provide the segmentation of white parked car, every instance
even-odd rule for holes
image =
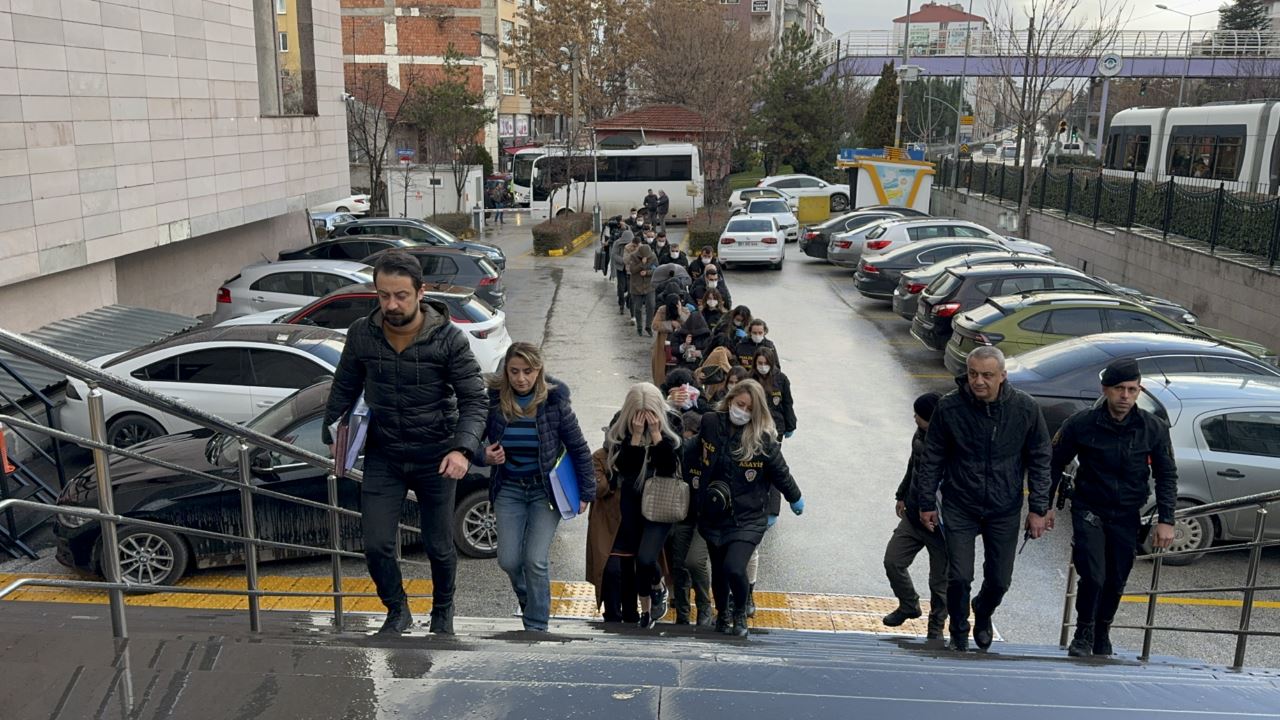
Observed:
[[[426,297],[442,302],[448,307],[452,323],[463,331],[482,371],[496,373],[512,341],[505,325],[505,313],[492,307],[474,295],[470,288],[440,284],[428,284],[426,288]],[[353,322],[372,313],[378,306],[377,295],[371,283],[348,286],[304,306],[270,311],[223,321],[220,326],[281,323],[317,326],[345,333]]]
[[[308,210],[312,213],[349,213],[356,216],[366,215],[369,211],[370,207],[368,194],[356,194],[348,197],[315,206]]]
[[[127,377],[151,389],[233,422],[246,422],[289,395],[335,372],[345,340],[345,335],[322,327],[272,326],[218,327],[192,331],[131,351],[98,357],[89,363],[121,377]],[[194,424],[109,392],[103,395],[107,442],[122,448],[156,437],[196,428]],[[68,377],[65,404],[59,412],[64,431],[90,438],[87,383]]]
[[[757,216],[767,215],[773,217],[786,242],[798,241],[799,235],[799,223],[797,217],[785,201],[776,199],[759,199],[748,202],[746,214]]]
[[[809,175],[792,174],[765,177],[757,183],[757,187],[772,187],[796,198],[820,196],[828,198],[830,211],[835,212],[844,212],[850,208],[850,187],[845,184],[833,184]]]
[[[785,245],[775,216],[768,214],[746,214],[733,217],[729,220],[718,241],[717,253],[719,264],[726,269],[731,265],[756,263],[760,264],[767,263],[775,270],[781,270],[785,259]],[[763,201],[753,201],[753,205]]]
[[[259,263],[245,267],[239,274],[223,283],[217,292],[216,307],[211,321],[216,324],[235,317],[288,307],[297,307],[349,285],[372,282],[372,267],[361,262],[341,260],[318,260],[308,259]]]
[[[777,189],[768,187],[752,187],[734,190],[729,199],[729,207],[732,212],[745,212],[746,206],[750,201],[758,199],[779,199],[785,201],[793,212],[798,209],[798,199]]]
[[[1032,253],[1045,256],[1052,256],[1052,249],[1043,244],[1004,236],[976,223],[956,219],[929,217],[886,220],[850,233],[847,238],[833,236],[833,247],[837,239],[846,239],[852,241],[849,247],[829,248],[828,259],[837,265],[855,267],[862,258],[881,255],[909,242],[952,237],[987,239],[996,241],[1013,251]]]

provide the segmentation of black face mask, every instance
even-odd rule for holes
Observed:
[[[703,373],[703,380],[705,384],[718,384],[724,381],[725,377],[725,373],[723,369],[719,368],[714,368]]]

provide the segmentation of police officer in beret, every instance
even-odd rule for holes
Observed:
[[[1051,470],[1054,493],[1058,492],[1064,470],[1074,458],[1079,460],[1072,496],[1073,562],[1079,578],[1076,597],[1077,629],[1067,652],[1074,657],[1107,656],[1114,653],[1109,635],[1138,547],[1147,530],[1140,514],[1150,495],[1150,477],[1155,476],[1157,522],[1152,543],[1155,548],[1168,548],[1174,537],[1177,474],[1167,422],[1136,406],[1142,387],[1138,364],[1132,359],[1111,362],[1101,373],[1103,397],[1092,408],[1077,412],[1065,421],[1054,438]]]

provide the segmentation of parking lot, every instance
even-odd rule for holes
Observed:
[[[955,387],[938,358],[908,334],[909,323],[894,315],[887,304],[863,299],[853,287],[851,271],[805,257],[792,244],[784,270],[734,269],[725,274],[735,301],[767,321],[795,395],[799,429],[786,446],[786,457],[808,503],[803,518],[785,514],[763,543],[758,589],[889,596],[881,562],[884,544],[896,522],[893,495],[906,464],[912,430],[911,401],[919,392]],[[574,407],[593,447],[602,442],[603,430],[630,384],[648,380],[650,338],[640,338],[617,308],[613,284],[591,270],[590,248],[565,258],[533,257],[527,227],[509,226],[487,238],[506,252],[507,326],[513,339],[543,344],[549,372],[572,389]],[[1013,587],[994,620],[1006,641],[1057,643],[1069,553],[1069,517],[1044,539],[1029,543],[1018,559]],[[473,616],[509,615],[516,606],[506,578],[493,560],[463,560],[459,575],[459,614]],[[1169,626],[1207,626],[1225,630],[1236,628],[1239,594],[1203,595],[1179,603],[1160,604],[1157,622]],[[1235,585],[1244,579],[1246,553],[1232,551],[1184,568],[1164,568],[1162,587]],[[563,523],[552,551],[552,578],[569,581],[583,580],[586,519]],[[1233,637],[1196,635],[1158,634],[1154,652],[1230,663]],[[1280,593],[1260,593],[1253,626],[1280,631]],[[1280,665],[1280,641],[1256,638],[1250,647],[1249,665]],[[273,563],[271,574],[326,575],[327,561]],[[1280,584],[1280,551],[1265,556],[1258,583]],[[48,550],[38,563],[8,563],[0,570],[61,571]],[[1147,587],[1150,562],[1139,561],[1130,582],[1131,593]],[[1142,620],[1146,605],[1126,601],[1117,624]],[[1117,645],[1132,654],[1140,645],[1137,633],[1117,630]],[[914,569],[918,588],[924,589],[926,564],[922,557]],[[361,563],[348,563],[349,573],[363,575]],[[671,237],[677,241],[684,233],[673,227]]]

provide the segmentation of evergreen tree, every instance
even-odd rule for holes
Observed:
[[[880,78],[873,90],[862,122],[858,130],[858,138],[862,146],[872,148],[892,146],[895,132],[898,85],[894,65],[890,63],[885,63]]]
[[[1259,0],[1235,0],[1230,4],[1224,4],[1219,9],[1219,16],[1218,29],[1247,31],[1252,30],[1266,30],[1270,28],[1270,19],[1268,13],[1268,6]]]
[[[812,38],[798,27],[792,26],[785,31],[781,48],[771,56],[768,72],[761,74],[757,89],[758,110],[753,123],[754,136],[764,147],[766,169],[772,169],[789,162],[798,173],[822,174],[832,165],[836,150],[838,100],[834,80],[824,76],[826,67],[818,57]]]

